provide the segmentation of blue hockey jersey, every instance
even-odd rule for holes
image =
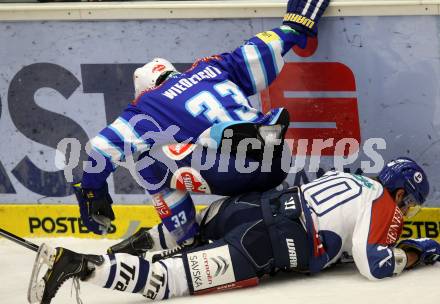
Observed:
[[[274,124],[282,109],[275,109],[265,115],[260,111],[251,107],[248,98],[270,85],[280,72],[284,63],[282,56],[296,44],[303,48],[306,43],[306,36],[297,32],[286,26],[282,26],[269,31],[260,33],[232,52],[206,58],[196,61],[191,69],[183,73],[174,74],[161,85],[143,93],[123,111],[117,119],[91,140],[90,167],[85,170],[82,183],[83,188],[97,189],[103,186],[109,174],[116,168],[116,164],[124,160],[126,154],[141,151],[148,151],[154,145],[162,145],[186,142],[195,144],[202,133],[218,142],[225,127],[241,122],[253,122],[266,125]],[[104,159],[105,165],[99,170],[90,169],[96,167],[98,159]]]

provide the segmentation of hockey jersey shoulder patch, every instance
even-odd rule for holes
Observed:
[[[257,34],[256,37],[257,37],[264,42],[268,44],[269,43],[275,41],[281,41],[281,38],[273,31],[267,31]]]

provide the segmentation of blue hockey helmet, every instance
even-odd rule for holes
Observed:
[[[412,159],[405,157],[401,157],[389,162],[381,171],[378,176],[379,180],[385,188],[392,192],[400,188],[404,189],[406,193],[406,196],[404,200],[410,200],[414,202],[418,205],[420,205],[424,203],[429,193],[429,184],[427,176],[421,167]]]

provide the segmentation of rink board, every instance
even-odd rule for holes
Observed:
[[[157,214],[153,206],[148,205],[135,205],[113,206],[116,219],[112,224],[111,232],[105,236],[96,235],[88,231],[81,221],[78,206],[74,205],[0,205],[0,227],[6,230],[23,237],[67,237],[90,238],[104,238],[117,239],[124,238],[132,234],[140,227],[151,227],[159,223],[160,219]],[[204,206],[197,206],[196,209],[200,210]]]
[[[0,131],[5,143],[0,146],[0,204],[20,204],[27,203],[68,204],[74,200],[72,189],[66,181],[65,168],[56,152],[57,145],[63,138],[76,137],[84,148],[85,143],[116,118],[133,98],[132,72],[153,57],[167,58],[181,70],[188,68],[195,59],[232,50],[257,33],[280,25],[281,18],[258,17],[231,19],[188,19],[105,21],[64,21],[0,22]],[[276,83],[271,88],[252,97],[252,104],[265,110],[271,107],[285,106],[292,114],[287,137],[293,140],[307,140],[310,149],[313,139],[335,139],[332,146],[325,150],[319,164],[312,166],[309,148],[303,165],[301,154],[294,151],[292,167],[300,169],[289,174],[287,182],[290,186],[306,183],[333,167],[341,169],[334,156],[337,139],[352,138],[360,141],[358,156],[340,165],[352,172],[362,171],[374,177],[385,162],[402,155],[412,157],[423,165],[432,185],[426,206],[440,207],[440,171],[440,91],[437,86],[440,81],[440,46],[438,16],[325,17],[320,24],[318,43],[311,42],[307,51],[291,50],[285,55],[286,64]],[[117,204],[150,204],[149,198],[125,168],[119,168],[108,180],[110,194]],[[195,199],[196,204],[208,204],[213,198],[200,196]],[[82,161],[76,171],[82,168]]]
[[[124,238],[132,234],[140,227],[151,227],[159,223],[160,221],[153,206],[145,205],[135,205],[113,206],[116,218],[112,225],[112,230],[107,236],[98,236],[88,231],[81,221],[79,215],[78,207],[74,205],[4,205],[0,207],[0,227],[13,233],[23,237],[67,237],[90,238],[104,238],[117,239]],[[436,239],[440,242],[440,208],[423,208],[415,217],[406,220],[403,232],[402,237],[407,238],[416,238],[427,237]],[[197,206],[198,211],[204,206]]]

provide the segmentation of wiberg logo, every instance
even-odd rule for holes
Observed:
[[[293,239],[286,239],[287,246],[289,255],[290,267],[291,268],[296,268],[297,266],[297,257],[295,244]]]

